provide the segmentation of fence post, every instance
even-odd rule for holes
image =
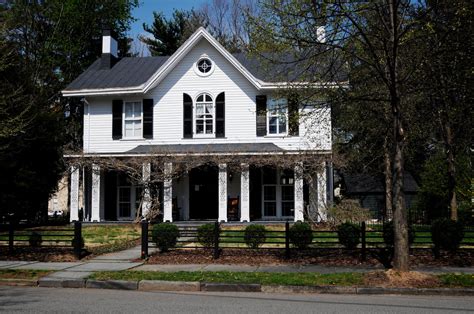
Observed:
[[[290,249],[289,232],[289,224],[288,219],[285,224],[285,256],[286,258],[290,258]]]
[[[74,225],[74,235],[73,248],[75,256],[79,259],[81,258],[81,254],[83,246],[82,235],[82,223],[80,222],[75,222]]]
[[[219,233],[220,229],[219,226],[219,222],[216,221],[215,223],[214,230],[214,259],[218,259],[219,257]]]
[[[14,250],[14,222],[11,220],[9,224],[9,254],[13,254]]]
[[[366,223],[363,221],[361,225],[361,259],[362,261],[366,261]]]
[[[141,258],[144,259],[148,257],[148,221],[144,220],[142,220],[141,223]]]

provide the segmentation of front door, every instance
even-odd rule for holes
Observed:
[[[207,219],[218,219],[218,168],[215,166],[209,166],[205,165],[191,170],[189,174],[190,208],[190,219],[206,220]]]

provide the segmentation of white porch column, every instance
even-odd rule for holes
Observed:
[[[326,196],[327,192],[326,183],[327,179],[326,172],[325,162],[321,162],[321,168],[317,173],[316,178],[317,176],[317,207],[319,216],[322,221],[326,221],[327,219],[327,198]]]
[[[241,164],[241,191],[240,196],[241,194],[240,207],[240,221],[243,222],[250,222],[250,218],[249,189],[249,165],[247,164]]]
[[[164,222],[168,221],[171,222],[173,221],[172,214],[172,163],[170,162],[166,162],[164,166],[164,174],[165,178],[163,184],[163,220]]]
[[[79,167],[75,166],[71,166],[70,168],[71,178],[70,176],[71,181],[70,196],[70,222],[77,221],[79,220]]]
[[[142,217],[146,217],[151,207],[151,198],[149,185],[151,172],[151,164],[149,163],[145,163],[143,164],[142,173],[142,178],[144,186],[142,205]]]
[[[294,168],[294,221],[304,221],[304,208],[303,185],[303,166],[300,161]]]
[[[218,193],[219,201],[218,220],[220,222],[227,222],[227,164],[219,164],[218,169],[219,167],[218,178]]]
[[[100,206],[101,184],[101,177],[100,166],[96,164],[92,164],[92,184],[91,207],[91,221],[96,222],[100,222],[101,219],[100,214]]]

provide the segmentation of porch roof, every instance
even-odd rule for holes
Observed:
[[[218,144],[177,144],[155,145],[140,145],[126,152],[130,154],[207,154],[221,154],[238,153],[240,154],[245,153],[268,153],[281,152],[286,151],[273,143],[222,143]]]

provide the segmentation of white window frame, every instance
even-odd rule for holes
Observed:
[[[215,138],[215,129],[216,125],[215,112],[215,98],[211,93],[207,92],[201,92],[195,97],[193,105],[193,131],[194,137],[199,138]],[[210,103],[212,106],[211,113],[212,111],[212,133],[197,133],[197,111],[198,103],[197,99],[202,95],[206,95],[210,97],[211,97],[212,101],[210,102],[200,102],[200,104],[206,104]],[[204,124],[204,130],[205,128],[205,122]],[[206,119],[203,120],[206,121]]]
[[[129,101],[124,101],[123,105],[122,118],[122,129],[123,139],[143,139],[143,104],[142,100],[127,100]],[[127,136],[126,133],[126,121],[136,121],[139,119],[137,118],[126,118],[126,105],[133,103],[140,103],[140,116],[141,134],[138,136]],[[135,130],[134,128],[134,132],[135,134]]]
[[[282,98],[278,99],[271,99],[267,102],[266,119],[266,125],[267,129],[266,135],[272,137],[272,136],[276,137],[287,136],[288,134],[289,123],[288,114],[288,103],[287,99]],[[270,133],[270,118],[277,118],[276,133]],[[280,132],[280,119],[282,112],[285,117],[286,123],[286,128],[285,132]],[[271,109],[272,106],[275,106],[276,109]]]
[[[284,219],[294,219],[294,207],[293,210],[293,215],[289,216],[282,216],[283,211],[282,204],[284,202],[291,202],[282,199],[282,187],[287,186],[293,186],[293,192],[294,190],[294,174],[291,183],[286,184],[282,184],[280,179],[284,172],[283,170],[277,168],[276,175],[276,184],[264,184],[263,181],[264,177],[263,170],[261,172],[261,180],[262,184],[261,195],[261,213],[262,219],[272,220],[279,219],[277,220]],[[266,186],[274,186],[276,194],[275,201],[265,201],[264,190]],[[276,216],[265,216],[265,210],[264,208],[265,202],[276,202]],[[294,192],[293,194],[293,205],[296,201],[294,198]]]
[[[140,195],[136,192],[142,188],[141,186],[133,185],[134,184],[126,185],[121,185],[117,184],[117,195],[116,199],[117,201],[116,212],[117,220],[122,221],[127,221],[132,220],[135,218],[138,208],[138,206],[141,204],[137,204],[137,200],[139,200]],[[121,216],[120,213],[120,204],[126,202],[121,202],[120,199],[120,189],[125,189],[123,188],[127,188],[129,189],[130,197],[130,216]]]

